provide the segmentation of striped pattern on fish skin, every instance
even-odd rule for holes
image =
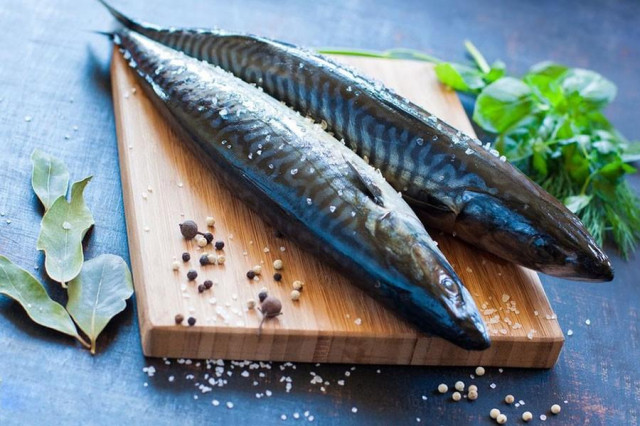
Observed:
[[[472,298],[410,207],[382,177],[355,154],[317,126],[264,93],[221,69],[189,57],[127,30],[121,30],[115,37],[131,67],[136,70],[152,99],[211,169],[251,208],[306,249],[322,254],[369,294],[381,301],[424,331],[447,339],[467,349],[483,349],[489,346],[488,335]]]
[[[325,57],[294,46],[260,37],[216,30],[166,29],[133,21],[106,5],[122,24],[163,44],[220,67],[249,82],[262,87],[264,91],[302,113],[327,122],[327,128],[359,155],[381,170],[388,182],[417,210],[426,224],[452,234],[474,245],[505,259],[551,275],[584,280],[610,280],[614,277],[610,262],[578,219],[559,202],[507,162],[499,160],[497,151],[483,147],[479,141],[469,137],[379,84]]]

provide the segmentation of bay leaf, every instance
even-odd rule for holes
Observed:
[[[91,177],[88,177],[73,184],[71,190],[71,199],[68,203],[64,196],[59,197],[45,214],[42,220],[40,233],[37,243],[37,249],[45,252],[45,267],[48,275],[54,280],[61,283],[63,287],[80,272],[84,260],[82,245],[83,238],[94,223],[92,215],[84,201],[83,192]]]
[[[0,256],[0,294],[4,294],[19,303],[24,309],[30,318],[38,324],[71,336],[81,340],[71,318],[64,307],[50,298],[42,284],[34,277],[26,271],[14,264],[4,256]]]
[[[37,149],[33,151],[31,158],[33,164],[32,179],[32,186],[34,191],[40,200],[44,207],[45,211],[49,209],[56,199],[67,194],[69,179],[69,173],[64,163],[60,160]]]
[[[91,345],[91,352],[95,354],[96,341],[98,337],[112,318],[126,308],[126,300],[132,296],[133,290],[131,273],[126,263],[121,257],[108,254],[104,254],[85,262],[79,275],[68,283],[68,302],[66,308],[82,331],[89,337]]]

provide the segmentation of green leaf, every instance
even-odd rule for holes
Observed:
[[[61,283],[63,287],[80,272],[83,261],[82,241],[86,233],[94,223],[92,216],[84,201],[83,192],[91,177],[87,177],[81,181],[74,183],[71,189],[71,201],[69,202],[63,197],[59,197],[45,214],[42,220],[40,233],[37,243],[37,249],[45,252],[45,266],[47,273],[52,279]]]
[[[531,67],[529,73],[526,75],[536,75],[545,76],[553,80],[557,79],[565,73],[569,69],[565,66],[554,63],[550,61],[544,61],[539,63],[538,63]]]
[[[24,309],[30,318],[38,324],[79,339],[78,333],[69,315],[63,306],[52,300],[48,295],[42,284],[34,277],[26,271],[14,264],[4,256],[0,256],[0,294],[4,294],[19,303]]]
[[[620,160],[613,162],[609,163],[599,169],[599,174],[609,181],[612,182],[616,182],[620,178],[626,173],[635,173],[636,169]]]
[[[32,186],[34,191],[44,206],[45,211],[49,209],[55,200],[61,196],[65,196],[67,192],[69,179],[69,173],[64,163],[60,160],[37,149],[33,151],[31,158],[33,164],[32,181]]]
[[[97,338],[112,318],[126,307],[126,300],[130,298],[133,293],[133,288],[131,274],[127,265],[123,259],[117,256],[106,254],[85,262],[79,275],[69,282],[68,291],[69,299],[67,305],[67,309],[80,328],[89,338],[91,342],[91,352],[95,354],[95,347]]]
[[[546,176],[548,173],[547,160],[547,156],[548,150],[545,144],[539,141],[533,144],[533,157],[532,161],[533,167],[541,176]]]
[[[582,150],[579,146],[580,142],[572,142],[563,147],[564,167],[569,173],[573,181],[581,185],[584,183],[590,174],[589,161],[583,154]]]
[[[484,77],[487,82],[491,83],[501,78],[505,75],[506,69],[506,65],[501,61],[495,61],[492,65],[488,73]]]
[[[531,89],[520,80],[510,77],[504,77],[487,86],[478,96],[475,107],[473,117],[474,121],[484,129],[491,132],[499,133],[504,131],[520,121],[528,115],[532,113],[534,106]]]
[[[576,213],[586,207],[591,201],[593,197],[592,195],[578,195],[566,197],[563,201],[564,204],[571,212]]]
[[[437,76],[442,83],[458,91],[465,91],[476,92],[484,87],[485,83],[480,72],[470,67],[457,64],[443,62],[436,65],[435,70]]]
[[[611,102],[615,97],[617,89],[613,83],[594,71],[576,68],[568,70],[561,80],[561,86],[567,96],[572,95],[578,95],[580,99],[594,107],[601,108]]]

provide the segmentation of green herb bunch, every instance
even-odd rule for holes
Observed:
[[[434,62],[436,74],[442,83],[456,90],[477,96],[473,114],[473,121],[486,131],[495,134],[494,147],[512,163],[577,214],[597,241],[601,244],[610,235],[624,257],[628,257],[640,239],[640,201],[626,182],[624,175],[637,172],[629,163],[640,159],[640,143],[631,144],[609,122],[601,110],[616,97],[616,85],[594,71],[545,62],[535,65],[521,78],[506,76],[504,62],[497,61],[490,65],[474,45],[468,41],[464,45],[474,62],[470,65],[445,62],[419,52],[403,49],[399,49],[378,53],[367,51],[322,50],[323,53],[342,54],[390,58],[406,58]]]

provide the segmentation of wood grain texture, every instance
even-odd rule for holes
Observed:
[[[113,57],[112,78],[127,225],[144,352],[149,356],[353,363],[435,365],[490,365],[532,367],[551,367],[557,359],[563,343],[563,336],[536,274],[523,268],[509,264],[444,235],[435,235],[442,249],[474,297],[485,318],[493,340],[492,348],[480,352],[463,350],[439,338],[422,335],[313,256],[300,250],[292,242],[276,238],[273,230],[218,183],[204,165],[176,137],[139,88],[134,76],[116,50]],[[442,88],[429,65],[407,61],[386,61],[358,58],[339,58],[381,81],[468,133],[474,132],[455,94]],[[215,238],[224,241],[225,265],[199,266],[200,254],[215,252],[211,245],[201,249],[193,242],[185,242],[178,230],[178,224],[185,219],[195,219],[204,230],[206,216],[216,217]],[[261,317],[259,311],[246,308],[246,300],[255,299],[263,286],[283,301],[283,316],[266,322],[261,337],[256,333]],[[301,280],[306,284],[299,302],[289,299],[293,280]],[[282,283],[272,280],[274,259],[282,259],[284,266]],[[186,250],[193,257],[176,272],[171,271],[171,264]],[[263,271],[259,281],[246,279],[246,271],[256,264],[262,265]],[[174,324],[175,314],[196,317],[195,327]],[[212,290],[199,293],[196,286],[207,278],[215,281]],[[187,282],[186,273],[191,267],[200,273],[196,282]]]

